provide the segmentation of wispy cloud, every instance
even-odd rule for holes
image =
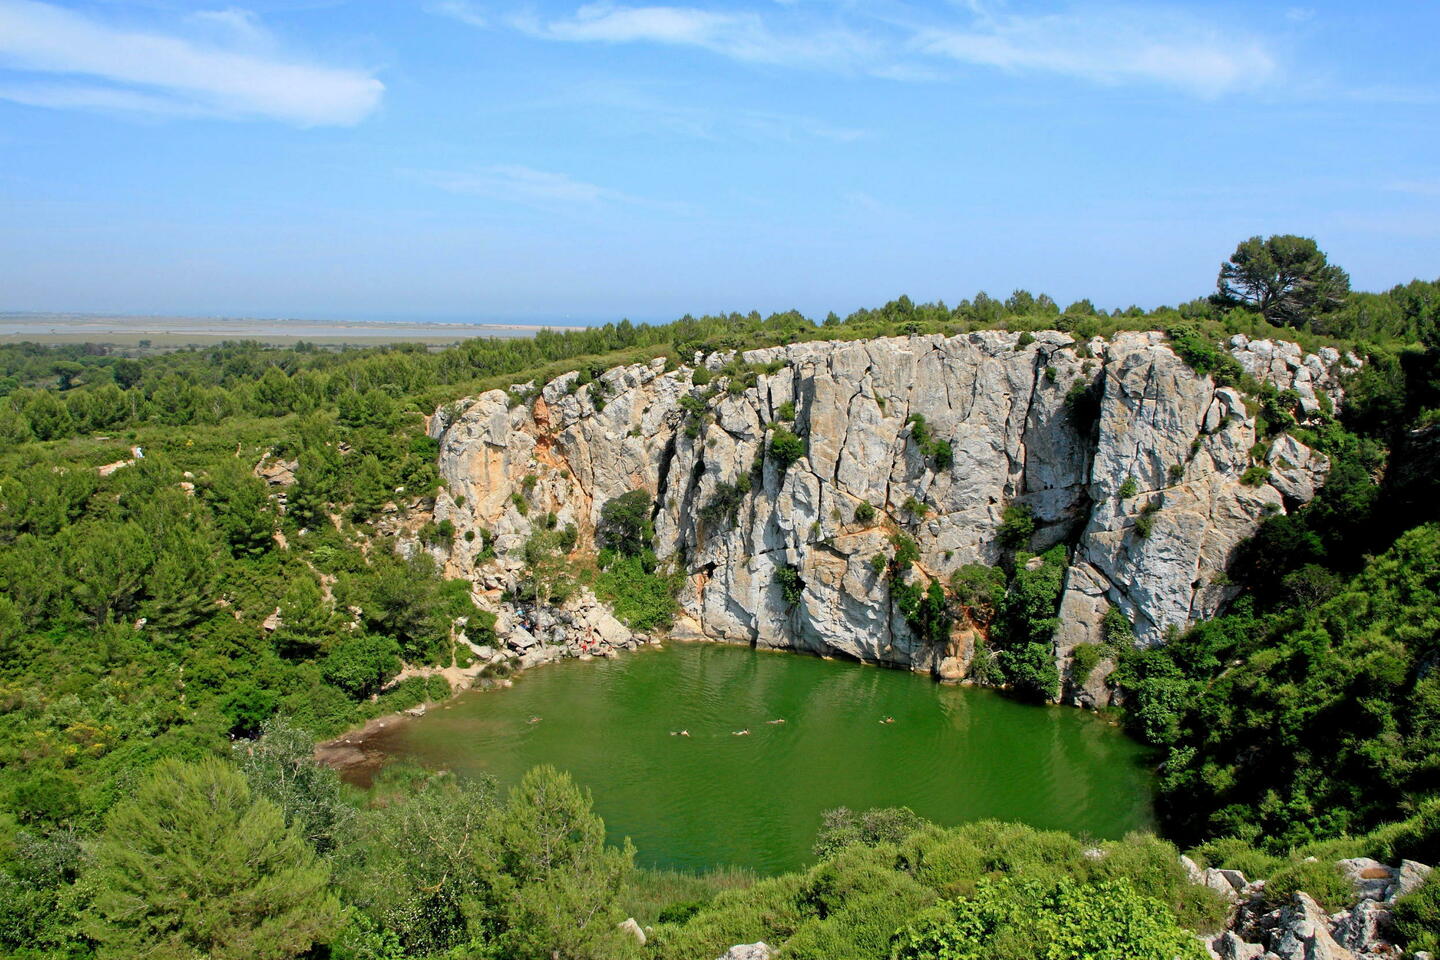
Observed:
[[[1222,30],[1187,14],[1154,6],[1094,7],[1064,14],[1022,16],[982,14],[962,28],[929,28],[915,35],[914,46],[922,52],[962,62],[1017,72],[1063,74],[1102,84],[1157,83],[1208,97],[1263,83],[1277,73],[1277,61],[1260,39]]]
[[[594,208],[609,204],[629,204],[641,201],[622,192],[575,179],[566,174],[543,171],[520,165],[494,165],[467,171],[421,171],[414,174],[422,181],[449,192],[483,197],[534,206]]]
[[[1278,62],[1265,40],[1236,29],[1223,30],[1179,9],[1156,4],[1078,5],[1063,13],[1038,15],[996,14],[985,0],[968,0],[936,13],[882,17],[865,15],[860,8],[842,4],[819,17],[784,3],[746,10],[684,6],[629,6],[608,2],[585,4],[568,17],[544,20],[533,16],[513,19],[511,24],[534,36],[563,42],[616,44],[643,43],[703,49],[738,61],[827,70],[859,72],[899,80],[924,81],[939,79],[958,62],[1013,72],[1063,75],[1099,84],[1159,84],[1206,98],[1263,83],[1278,74]]]
[[[425,5],[426,12],[448,17],[473,27],[482,27],[487,26],[487,18],[471,3],[466,0],[436,0]]]
[[[874,40],[862,32],[833,26],[783,33],[774,30],[764,17],[755,11],[720,12],[691,7],[665,6],[624,6],[607,3],[582,5],[572,17],[545,21],[530,17],[515,18],[513,25],[533,35],[562,42],[645,43],[700,48],[736,60],[757,63],[846,69],[871,58],[878,52]]]
[[[47,3],[30,0],[0,0],[0,69],[24,73],[90,78],[85,80],[10,82],[0,88],[0,97],[32,105],[278,120],[303,125],[349,125],[360,121],[377,106],[385,87],[367,72],[308,63],[233,46],[202,44],[180,36],[117,27]],[[210,22],[241,38],[257,39],[259,27],[247,13],[231,10],[211,14]]]

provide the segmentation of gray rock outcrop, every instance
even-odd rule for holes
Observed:
[[[1058,331],[1028,336],[993,332],[806,343],[696,359],[717,373],[708,388],[692,385],[693,364],[668,371],[663,359],[616,368],[583,385],[572,372],[543,385],[529,404],[499,389],[440,408],[430,421],[445,487],[435,502],[434,520],[451,520],[458,533],[447,563],[491,596],[513,588],[522,573],[521,551],[540,517],[577,528],[579,550],[591,549],[603,504],[637,487],[655,496],[656,553],[686,573],[677,634],[889,663],[961,678],[974,644],[961,638],[917,638],[890,599],[890,584],[872,569],[872,557],[891,553],[890,536],[899,530],[918,544],[919,561],[906,576],[922,584],[970,564],[995,564],[1003,553],[998,531],[1007,506],[1027,506],[1037,522],[1031,550],[1073,544],[1054,649],[1061,660],[1078,644],[1099,641],[1106,612],[1118,607],[1145,644],[1218,611],[1233,594],[1223,575],[1232,553],[1266,516],[1304,503],[1323,480],[1329,463],[1290,437],[1281,437],[1255,461],[1256,421],[1246,397],[1191,370],[1157,333],[1127,333],[1083,344]],[[1236,337],[1228,348],[1254,376],[1323,406],[1339,402],[1346,359],[1331,351],[1306,356],[1297,346]],[[806,438],[805,456],[783,470],[765,450],[778,425]],[[804,586],[797,603],[787,603],[775,572],[793,567]],[[921,433],[949,443],[954,463],[943,466]],[[748,376],[725,377],[720,369],[735,360],[750,364]],[[1103,681],[1093,678],[1083,699],[1103,699]],[[619,636],[615,623],[595,628]]]

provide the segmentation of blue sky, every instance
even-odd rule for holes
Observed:
[[[147,0],[63,4],[0,0],[0,309],[351,318],[588,321],[748,309],[843,313],[906,293],[918,300],[1044,290],[1063,303],[1086,295],[1105,307],[1177,302],[1210,291],[1219,262],[1246,236],[1279,232],[1310,234],[1366,289],[1440,273],[1440,4],[1425,2],[1052,3],[988,0],[925,3],[793,0],[662,5],[484,0],[366,3],[284,0],[229,6]]]

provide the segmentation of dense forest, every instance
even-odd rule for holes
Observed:
[[[1174,843],[1212,866],[1237,866],[1281,889],[1334,887],[1306,858],[1358,855],[1440,861],[1440,281],[1360,294],[1309,240],[1281,237],[1243,242],[1222,269],[1215,294],[1175,307],[1107,311],[1019,291],[1002,300],[982,293],[955,306],[897,301],[816,322],[796,313],[685,317],[668,325],[619,324],[525,339],[472,339],[448,348],[282,349],[246,342],[163,352],[29,344],[0,346],[0,953],[12,957],[713,958],[731,944],[763,935],[792,958],[1183,957],[1198,949],[1185,930],[1212,928],[1225,906],[1185,880]],[[1267,432],[1294,431],[1333,462],[1325,488],[1307,508],[1270,518],[1239,554],[1230,575],[1245,591],[1226,614],[1145,651],[1133,648],[1122,617],[1111,629],[1124,725],[1159,750],[1162,838],[1132,836],[1094,857],[1078,839],[1013,825],[932,826],[903,811],[837,812],[823,826],[812,869],[769,879],[729,870],[701,876],[637,869],[632,848],[606,836],[581,784],[543,767],[510,790],[398,765],[367,792],[350,789],[312,759],[314,740],[450,692],[439,676],[386,685],[402,666],[462,662],[456,624],[481,641],[494,624],[424,553],[402,559],[380,532],[387,516],[435,495],[437,449],[420,422],[441,403],[497,386],[524,403],[538,383],[573,369],[588,378],[617,363],[809,340],[993,329],[1067,331],[1079,338],[1158,328],[1197,370],[1232,377],[1219,341],[1236,333],[1337,345],[1364,358],[1339,412],[1298,428],[1283,396],[1256,390]],[[971,578],[909,601],[917,620],[950,604],[984,607],[1029,650],[1050,630],[1064,550],[1031,570]],[[1413,949],[1440,947],[1440,882],[1431,881],[1400,906],[1400,931]],[[293,484],[278,494],[253,469],[265,458],[297,461]],[[1045,693],[1052,680],[1020,682],[1043,667],[1016,657],[1007,678],[1017,695]],[[616,926],[629,915],[655,930],[645,947]]]

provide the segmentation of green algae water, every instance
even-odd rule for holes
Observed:
[[[697,643],[636,652],[611,660],[550,664],[519,675],[511,689],[465,694],[420,718],[394,725],[366,744],[384,754],[467,775],[489,774],[508,787],[535,764],[552,763],[589,788],[613,843],[630,836],[644,865],[698,870],[727,863],[774,873],[806,864],[823,810],[842,805],[855,809],[904,805],[943,825],[996,817],[1108,840],[1151,823],[1150,780],[1144,749],[1099,718],[1073,708],[1028,706],[989,691],[943,686],[913,673],[719,644]]]

